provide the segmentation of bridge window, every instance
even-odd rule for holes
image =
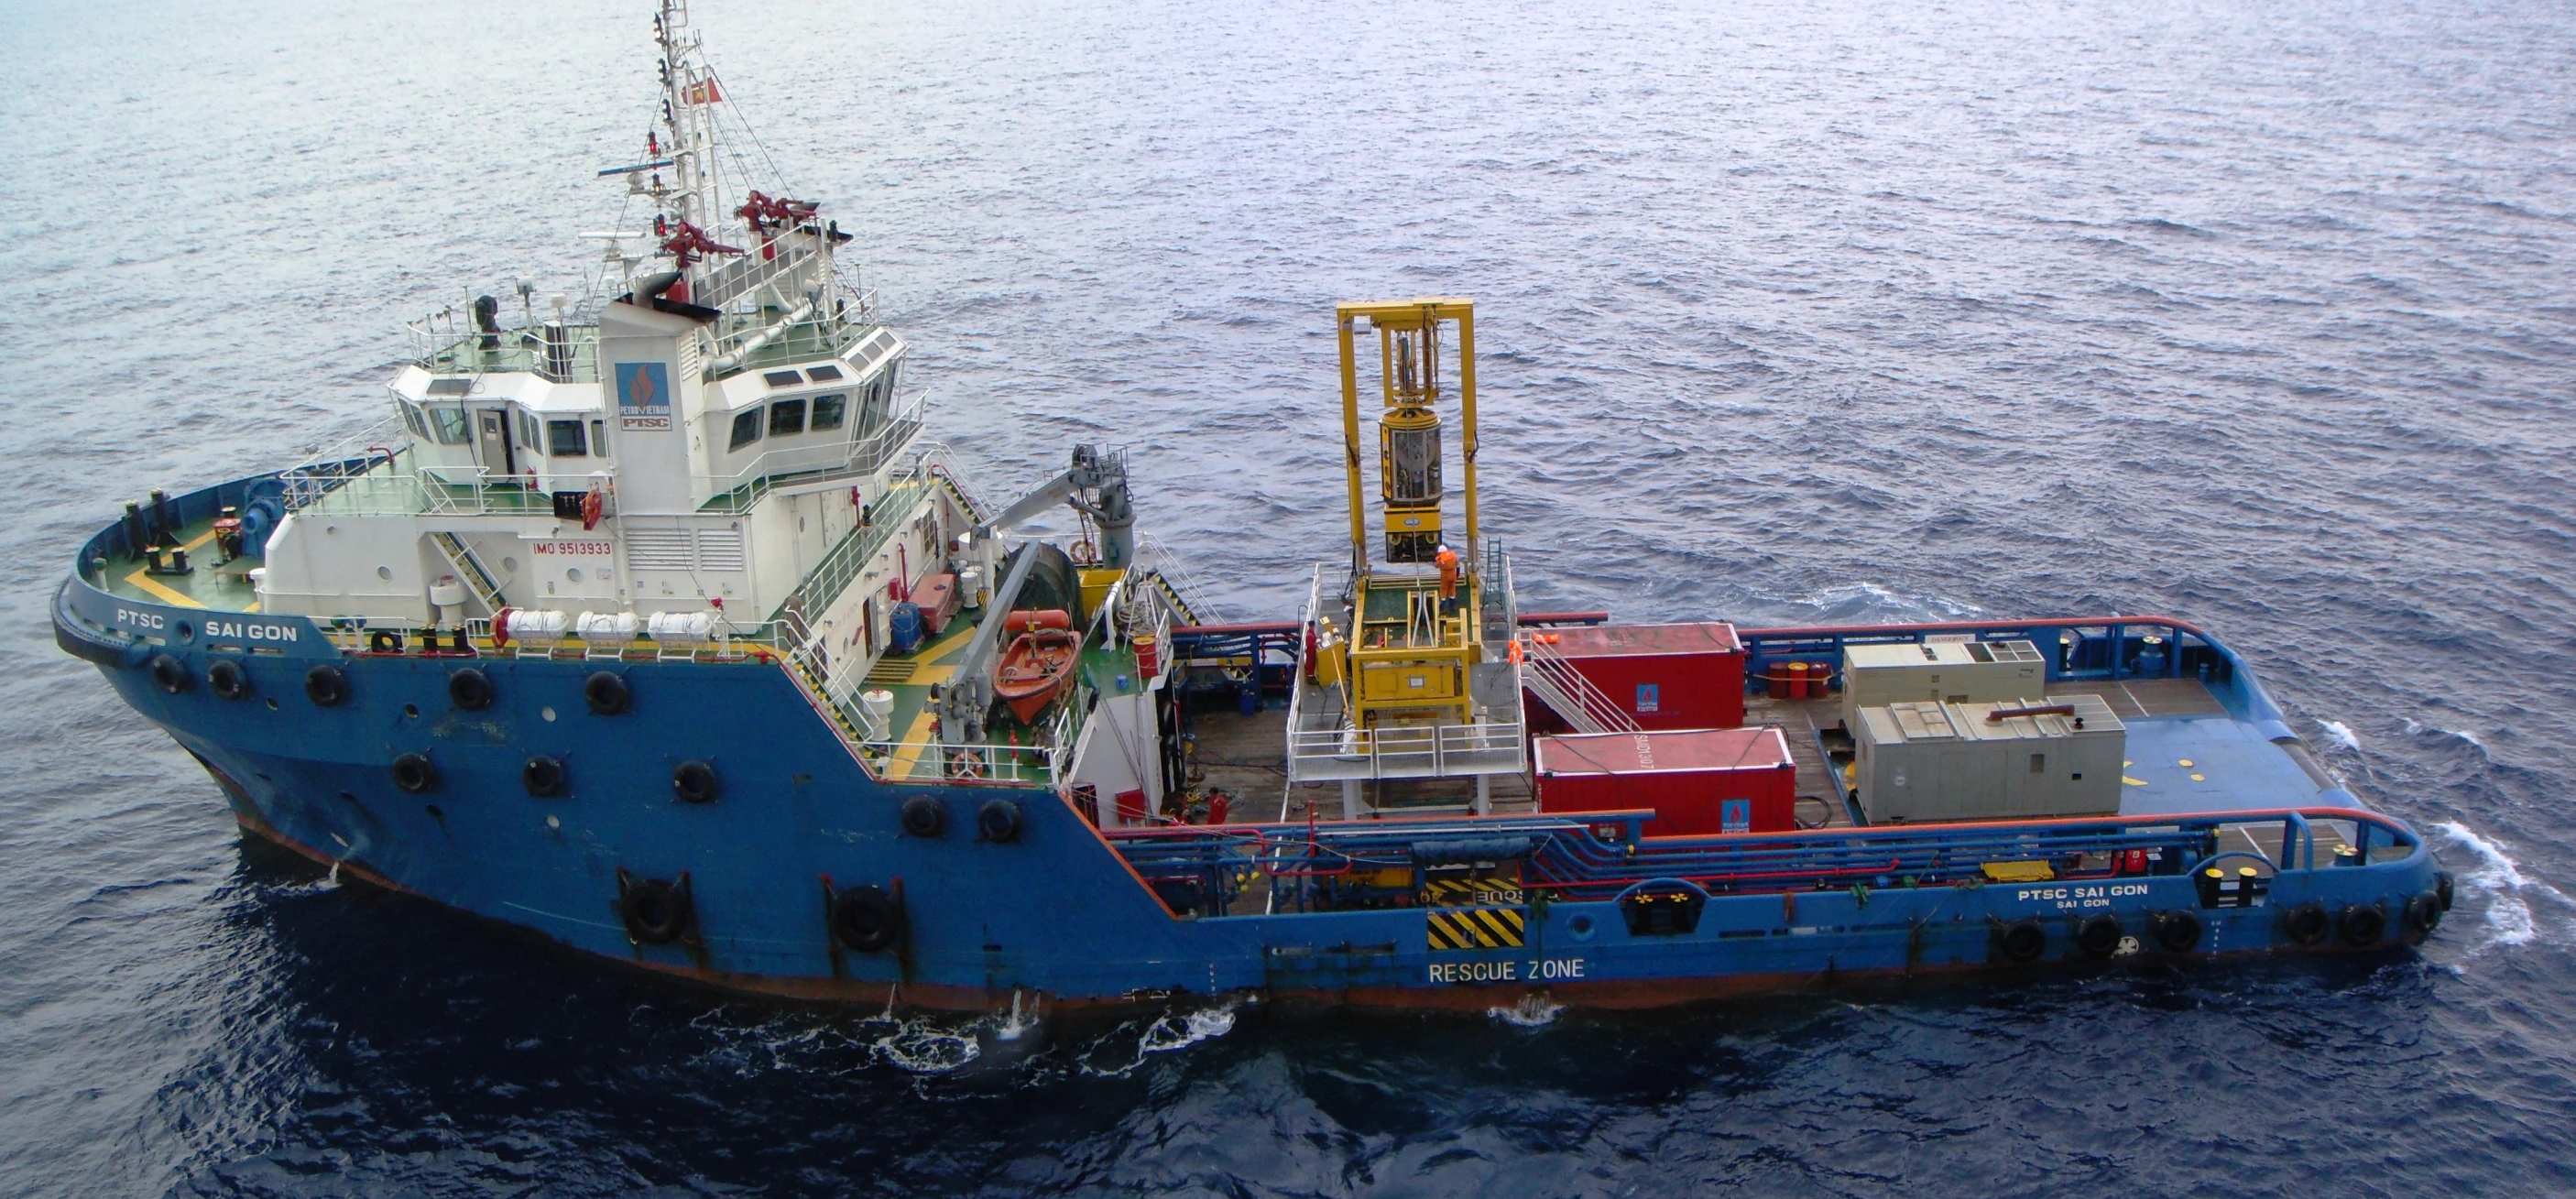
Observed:
[[[813,397],[810,429],[817,432],[840,429],[844,422],[847,396],[841,392]]]
[[[733,421],[729,449],[737,450],[757,441],[761,437],[763,410],[756,407],[738,414]]]
[[[406,425],[414,436],[425,440],[430,437],[429,430],[418,407],[406,401],[397,401]]]
[[[537,419],[532,415],[523,411],[518,414],[519,447],[532,452],[540,451],[542,444],[538,431]]]
[[[452,404],[426,405],[426,411],[436,441],[442,444],[453,445],[465,444],[470,438],[469,425],[461,405]]]
[[[804,431],[806,415],[806,401],[800,398],[775,402],[770,406],[769,433],[774,436],[798,434]]]
[[[549,420],[547,424],[549,437],[548,454],[557,457],[586,456],[588,452],[583,424],[579,419]]]

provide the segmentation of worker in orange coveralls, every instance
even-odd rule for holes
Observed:
[[[1444,615],[1455,611],[1459,577],[1459,558],[1456,552],[1444,543],[1439,546],[1435,559],[1439,574],[1442,609]]]

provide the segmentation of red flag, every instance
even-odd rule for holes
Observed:
[[[683,90],[683,99],[686,104],[701,105],[719,102],[723,99],[716,81],[712,77],[687,85]]]

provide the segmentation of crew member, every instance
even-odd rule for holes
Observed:
[[[1459,577],[1459,559],[1457,553],[1443,542],[1438,548],[1435,559],[1439,574],[1441,602],[1444,614],[1454,611],[1456,604],[1457,588]]]

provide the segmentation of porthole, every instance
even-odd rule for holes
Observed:
[[[578,567],[571,567],[566,569],[566,578],[570,581],[576,583],[581,582],[583,578],[583,571]]]
[[[377,577],[381,580],[390,581],[393,577],[393,571],[389,565],[380,565],[376,570]]]
[[[504,556],[501,560],[501,565],[505,573],[514,574],[518,571],[519,566],[514,556]]]

